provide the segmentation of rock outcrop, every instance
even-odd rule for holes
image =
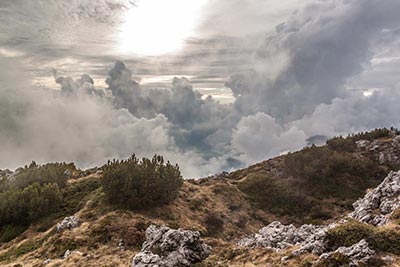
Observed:
[[[388,223],[391,213],[400,207],[400,171],[398,172],[391,172],[380,185],[365,195],[364,198],[360,199],[353,204],[354,212],[350,213],[349,216],[350,217],[365,223],[371,224],[375,226],[380,226]]]
[[[78,218],[75,216],[68,216],[70,217],[65,217],[62,222],[58,223],[56,227],[57,232],[64,231],[62,230],[68,229],[72,229],[78,227],[80,223]]]
[[[211,251],[211,247],[207,245],[201,240],[199,232],[179,229],[177,230],[171,229],[165,226],[160,226],[152,225],[146,229],[146,241],[143,243],[141,252],[139,253],[133,258],[132,267],[188,267],[194,264],[202,261],[208,257]]]
[[[238,245],[243,247],[258,248],[283,249],[295,246],[295,245],[301,247],[293,252],[294,255],[298,255],[307,252],[311,252],[317,254],[322,254],[325,250],[325,244],[324,240],[326,235],[327,230],[333,226],[302,225],[299,229],[292,225],[284,225],[276,221],[261,229],[255,234],[244,238],[238,242]]]
[[[319,261],[329,258],[336,254],[341,254],[349,258],[350,262],[350,266],[359,266],[359,263],[367,263],[368,260],[375,256],[375,251],[371,249],[370,249],[368,244],[365,240],[361,240],[361,241],[355,244],[350,247],[341,247],[334,251],[329,253],[322,254],[319,259]]]

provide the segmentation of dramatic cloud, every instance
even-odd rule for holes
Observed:
[[[243,118],[238,124],[233,134],[232,141],[233,147],[235,151],[239,152],[241,160],[244,162],[255,162],[264,160],[267,158],[272,157],[284,152],[288,152],[306,146],[306,141],[307,137],[304,132],[293,127],[286,129],[276,123],[274,118],[264,113],[255,113],[257,114]]]
[[[191,40],[193,50],[178,56],[165,67],[161,63],[153,68],[166,74],[182,73],[182,69],[198,59],[203,66],[211,57],[210,69],[194,67],[191,72],[199,72],[194,78],[172,78],[169,86],[153,87],[140,80],[143,61],[115,61],[111,56],[106,62],[111,62],[105,71],[96,71],[96,77],[84,71],[74,78],[56,70],[52,71],[56,86],[45,85],[38,89],[31,84],[32,77],[24,72],[28,64],[24,52],[8,47],[0,48],[0,154],[1,167],[14,168],[34,160],[39,162],[58,161],[75,161],[82,167],[98,165],[113,157],[122,158],[134,153],[140,156],[151,156],[156,153],[164,155],[167,159],[179,164],[186,177],[199,177],[249,164],[305,146],[309,138],[319,139],[323,136],[330,136],[385,126],[400,126],[398,102],[400,98],[397,74],[400,21],[398,14],[400,4],[399,0],[344,0],[312,1],[292,14],[286,22],[280,24],[272,31],[267,31],[266,38],[258,45],[259,36],[254,37],[260,28],[250,29],[248,41],[239,40],[252,21],[240,28],[242,18],[250,18],[252,13],[260,14],[255,21],[265,19],[256,9],[265,9],[267,4],[249,0],[244,1],[245,8],[240,6],[241,1],[234,1],[236,6],[222,0],[209,4],[219,8],[207,15],[212,18],[225,11],[215,29],[228,36],[214,36],[206,41]],[[103,15],[124,10],[125,6],[118,1],[101,1],[93,6],[87,1],[75,1],[66,9],[80,21],[103,23],[113,26],[114,20]],[[225,81],[235,98],[233,104],[221,104],[212,97],[200,94],[193,85],[206,84],[215,79],[221,82],[228,71],[232,75]],[[15,11],[13,1],[6,1],[0,5],[0,12],[15,12],[20,16],[28,10]],[[222,26],[230,19],[237,18],[237,32],[230,32]],[[51,5],[37,13],[58,14]],[[77,2],[85,4],[82,13],[75,14]],[[221,62],[226,63],[229,57],[234,64],[221,70]],[[281,7],[286,15],[292,10],[292,5]],[[87,65],[72,60],[81,70]],[[230,39],[235,45],[224,50]],[[233,12],[226,12],[225,7],[229,7]],[[21,37],[13,36],[10,40],[16,40]],[[95,68],[101,69],[103,62]],[[35,35],[38,41],[43,39]],[[12,27],[23,27],[19,24]]]
[[[290,20],[278,26],[276,33],[270,34],[257,54],[255,65],[255,73],[251,77],[245,76],[248,81],[240,81],[243,76],[231,76],[231,82],[235,85],[233,89],[241,95],[237,103],[249,110],[249,103],[254,110],[262,111],[282,121],[288,121],[301,118],[304,114],[310,114],[320,103],[329,103],[334,97],[346,97],[345,84],[349,79],[363,71],[363,66],[369,62],[373,55],[371,46],[372,42],[380,37],[383,30],[400,26],[400,18],[397,13],[400,8],[400,2],[393,0],[383,2],[372,0],[363,1],[353,0],[351,1],[325,1],[310,5],[293,15]],[[270,71],[277,68],[281,70],[277,76],[275,71]]]

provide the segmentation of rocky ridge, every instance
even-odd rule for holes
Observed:
[[[341,224],[345,223],[348,219],[343,219],[337,223],[324,226],[306,224],[297,228],[293,225],[284,225],[277,221],[273,222],[264,228],[260,229],[258,233],[251,235],[239,240],[238,244],[240,247],[255,248],[264,248],[278,250],[294,247],[299,247],[292,252],[292,256],[297,256],[309,252],[320,256],[320,260],[328,258],[335,254],[339,253],[348,256],[351,261],[352,266],[358,266],[359,263],[365,263],[367,260],[375,255],[375,251],[371,250],[365,240],[361,240],[360,242],[349,247],[341,247],[336,250],[332,251],[327,244],[326,237],[329,230],[336,227]],[[362,198],[356,201],[353,205],[355,210],[348,215],[348,217],[363,223],[367,223],[376,226],[382,226],[388,223],[390,216],[396,209],[400,208],[400,171],[390,173],[379,186],[369,192]],[[281,259],[284,260],[288,259],[288,256]]]
[[[353,204],[354,212],[350,213],[349,217],[353,218],[361,222],[367,223],[376,226],[381,226],[387,224],[390,216],[396,209],[400,208],[400,172],[391,172],[380,185],[366,194],[364,198],[360,199]]]

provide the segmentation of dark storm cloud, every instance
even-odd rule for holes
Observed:
[[[124,8],[117,0],[109,7],[109,1],[75,1],[69,4],[59,2],[65,9],[62,13],[54,2],[42,10],[33,3],[19,11],[12,10],[20,1],[7,1],[0,3],[0,13],[15,13],[15,19],[25,14],[35,14],[35,27],[53,22],[54,14],[74,20],[62,31],[58,22],[49,31],[29,33],[19,22],[12,26],[13,36],[7,36],[5,26],[0,26],[0,41],[15,42],[15,47],[3,45],[0,50],[0,144],[0,162],[6,166],[17,166],[33,159],[44,162],[58,160],[77,161],[82,167],[99,164],[112,157],[125,157],[133,153],[143,157],[158,153],[180,164],[185,175],[191,177],[205,175],[234,166],[248,164],[307,145],[307,139],[317,135],[329,136],[384,126],[399,126],[399,86],[395,77],[398,38],[400,1],[394,0],[344,0],[316,1],[294,13],[273,31],[266,30],[266,36],[257,35],[264,19],[262,12],[269,4],[248,0],[242,2],[221,0],[209,4],[216,8],[209,17],[221,16],[215,24],[215,36],[190,40],[182,53],[175,56],[118,61],[111,55],[102,54],[96,56],[100,46],[87,53],[90,44],[99,43],[103,36],[95,37],[100,31],[94,31],[85,37],[88,27],[76,32],[69,27],[76,27],[82,21],[111,26],[119,21],[101,15],[121,12]],[[37,52],[35,64],[44,63],[51,57],[54,61],[46,67],[57,68],[52,73],[59,88],[32,89],[30,72],[20,71],[33,67],[26,62],[32,52]],[[193,86],[204,87],[220,84],[229,75],[226,83],[236,98],[232,105],[222,105],[212,98],[201,95]],[[153,75],[171,76],[167,86],[153,87],[144,79]],[[372,88],[356,87],[360,83],[383,86],[367,97],[363,93]],[[235,26],[227,29],[225,21],[235,20]],[[374,80],[364,80],[367,72],[375,74]],[[257,14],[255,21],[240,22],[245,18],[250,19],[253,14]],[[89,6],[81,9],[76,3],[82,3]],[[240,38],[247,29],[251,32],[244,38]],[[94,38],[93,42],[85,42],[86,38]],[[57,61],[56,57],[70,55]],[[102,89],[95,83],[103,83]],[[2,18],[7,23],[7,15]]]
[[[238,99],[237,104],[250,107],[244,107],[250,111],[262,111],[285,122],[300,118],[306,114],[310,114],[320,103],[329,103],[333,98],[346,96],[345,84],[349,79],[363,71],[363,65],[368,64],[372,56],[371,42],[379,37],[382,31],[387,28],[400,27],[400,18],[397,13],[400,8],[400,2],[393,0],[384,2],[371,0],[367,1],[356,1],[326,1],[308,6],[302,11],[297,13],[287,22],[280,25],[275,33],[268,36],[264,44],[257,52],[256,70],[250,75],[232,75],[230,83],[236,93],[242,96]],[[276,68],[280,70],[277,75],[271,70]]]

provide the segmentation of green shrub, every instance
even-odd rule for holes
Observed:
[[[379,128],[368,132],[363,132],[352,135],[350,137],[354,142],[360,140],[367,140],[372,141],[375,139],[383,138],[386,137],[390,137],[391,133],[391,131],[393,131],[397,133],[399,132],[397,129],[393,128],[390,129],[386,128]]]
[[[95,178],[91,179],[85,180],[71,184],[62,192],[63,198],[63,202],[61,208],[64,214],[68,215],[72,214],[76,212],[81,208],[84,203],[85,198],[92,192],[100,187],[99,179]]]
[[[376,228],[370,225],[354,221],[349,222],[329,230],[327,236],[327,242],[328,246],[332,248],[336,248],[342,246],[348,247],[352,245],[357,243],[363,239],[365,239],[372,248],[379,251],[392,253],[400,255],[400,232],[398,229],[384,228]]]
[[[176,198],[183,183],[183,179],[177,165],[173,166],[169,162],[165,163],[162,156],[155,155],[152,160],[145,158],[140,160],[134,156],[126,160],[115,160],[104,166],[104,173],[102,181],[103,188],[107,199],[110,203],[114,204],[120,207],[131,209],[145,209],[150,207],[154,207],[169,203]]]
[[[339,137],[334,137],[328,140],[327,141],[326,143],[328,147],[329,148],[336,151],[348,152],[352,152],[354,151],[356,147],[355,143],[352,138],[345,138],[341,136],[337,136]]]
[[[3,227],[0,233],[0,242],[3,243],[9,242],[18,236],[26,230],[26,226],[16,225],[8,225],[4,227]]]
[[[292,186],[280,182],[266,174],[250,174],[245,180],[238,185],[239,189],[251,200],[256,203],[259,208],[276,214],[287,215],[305,215],[311,211],[313,203],[303,195],[294,191]]]
[[[377,185],[386,174],[377,163],[367,158],[358,158],[349,153],[336,151],[332,150],[327,147],[319,147],[313,146],[294,153],[289,153],[285,158],[285,163],[288,173],[296,178],[300,179],[308,190],[316,197],[336,197],[349,200],[354,200],[363,195],[366,189]]]
[[[65,187],[67,180],[65,176],[65,170],[74,170],[76,169],[74,164],[58,163],[51,163],[43,165],[37,165],[34,161],[28,166],[26,166],[19,171],[14,180],[12,180],[1,186],[0,191],[5,191],[13,187],[24,188],[34,183],[44,184],[53,183],[57,183],[58,187],[61,188]]]
[[[14,188],[0,194],[0,226],[13,225],[26,225],[50,213],[59,209],[62,201],[62,196],[57,184],[48,184],[40,185],[39,183],[35,183],[23,189]]]

